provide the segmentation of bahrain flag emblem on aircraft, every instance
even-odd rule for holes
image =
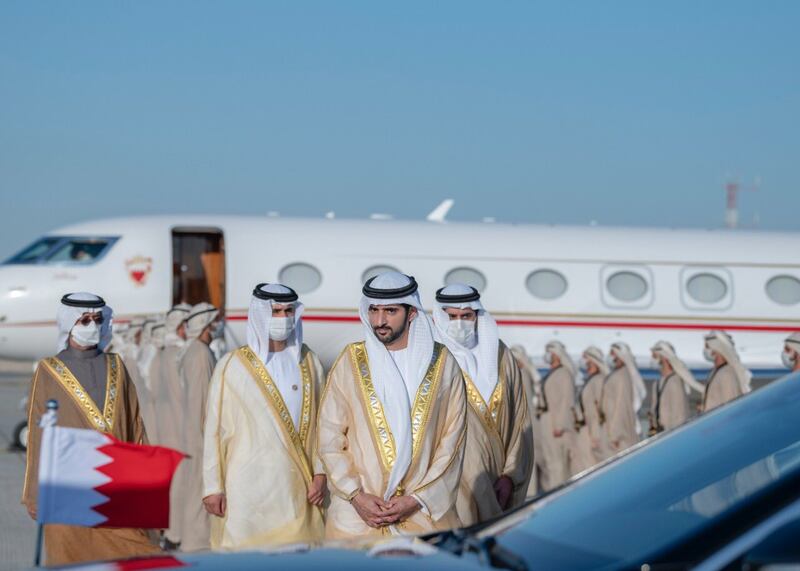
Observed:
[[[178,465],[185,455],[169,448],[132,444],[119,441],[108,435],[92,430],[50,426],[45,426],[42,436],[39,476],[39,489],[37,519],[40,523],[56,523],[90,527],[125,527],[161,529],[169,527],[169,492],[172,478]]]
[[[129,277],[136,286],[142,286],[146,285],[148,277],[152,270],[153,259],[149,257],[140,256],[136,256],[125,261]]]

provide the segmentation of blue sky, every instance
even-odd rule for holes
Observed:
[[[457,199],[451,218],[581,224],[716,227],[722,224],[725,179],[733,175],[748,184],[760,176],[760,190],[741,195],[742,222],[766,229],[797,230],[800,213],[800,51],[800,2],[782,1],[453,2],[37,2],[4,0],[0,7],[0,256],[4,257],[53,227],[93,217],[156,213],[264,213],[273,210],[289,215],[365,217],[373,211],[420,219],[444,197]]]

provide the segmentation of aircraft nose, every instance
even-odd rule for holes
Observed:
[[[52,308],[53,303],[46,303],[43,296],[47,287],[47,281],[37,268],[19,267],[2,265],[0,269],[0,358],[17,359],[26,359],[35,358],[48,343],[53,336],[51,323],[55,314]]]

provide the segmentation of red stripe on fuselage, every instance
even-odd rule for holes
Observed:
[[[581,321],[557,320],[528,320],[496,319],[498,325],[506,326],[527,327],[601,328],[608,329],[661,329],[684,330],[714,330],[719,329],[733,331],[775,332],[794,332],[800,329],[800,321],[796,327],[784,326],[698,323],[642,322]],[[340,316],[310,315],[306,314],[302,316],[304,321],[315,322],[346,322],[355,323],[360,321],[359,316]],[[228,321],[246,321],[246,315],[230,315],[226,317]]]

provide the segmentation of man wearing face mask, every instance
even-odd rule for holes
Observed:
[[[304,309],[295,291],[285,285],[261,283],[254,288],[248,313],[247,345],[227,354],[216,367],[210,391],[205,434],[204,467],[204,505],[212,517],[211,548],[235,548],[296,543],[316,543],[325,535],[322,508],[326,493],[326,476],[314,449],[318,403],[324,386],[323,370],[318,358],[303,342],[301,317]]]
[[[665,430],[670,430],[686,422],[690,416],[689,396],[692,389],[702,394],[705,388],[696,381],[686,365],[678,357],[673,346],[668,341],[660,341],[651,348],[653,358],[661,373],[660,378],[654,386],[651,397],[650,424],[649,436]]]
[[[159,374],[160,378],[159,391],[155,396],[155,411],[158,424],[160,444],[178,450],[185,450],[185,441],[183,430],[185,409],[183,403],[184,388],[179,368],[182,350],[186,339],[178,333],[180,326],[191,310],[190,304],[178,304],[166,313],[164,325],[164,348],[161,353]],[[173,548],[181,542],[180,526],[182,507],[185,503],[185,486],[173,485],[170,491],[170,527],[165,532],[166,546]],[[183,481],[181,474],[185,466],[183,461],[178,468],[179,473],[175,477],[176,482]]]
[[[573,463],[573,471],[577,473],[590,468],[605,459],[606,455],[607,444],[603,424],[605,419],[601,416],[600,411],[603,389],[603,383],[609,371],[602,352],[597,346],[590,346],[583,352],[581,368],[585,370],[585,382],[579,390],[575,405],[575,420],[576,428],[575,449],[572,457]]]
[[[711,331],[705,338],[704,357],[714,365],[706,384],[702,405],[702,412],[707,412],[740,396],[749,392],[752,375],[741,363],[732,338],[725,331]]]
[[[612,456],[638,442],[641,428],[637,417],[637,413],[646,394],[646,388],[636,365],[634,357],[628,345],[622,342],[612,344],[608,359],[611,371],[604,381],[601,403],[601,411],[605,418],[604,426],[607,439],[609,456]]]
[[[64,295],[56,318],[59,332],[56,356],[43,359],[38,365],[32,383],[29,401],[27,462],[22,500],[32,518],[36,517],[38,488],[38,469],[41,439],[40,418],[45,413],[48,400],[55,399],[59,404],[57,425],[67,427],[97,430],[125,442],[146,443],[145,429],[141,417],[135,388],[120,357],[112,353],[104,353],[112,335],[112,311],[98,295],[83,292]],[[45,563],[49,566],[129,557],[157,553],[159,549],[150,543],[144,530],[94,528],[49,524],[44,526]]]
[[[794,333],[785,340],[784,349],[781,356],[783,364],[793,372],[800,371],[800,333]]]
[[[447,347],[456,359],[463,373],[469,407],[467,417],[467,435],[463,468],[457,503],[458,514],[464,527],[487,520],[521,504],[525,498],[533,466],[532,430],[521,372],[509,349],[499,340],[497,326],[493,318],[482,306],[479,292],[474,288],[461,284],[453,284],[436,291],[437,304],[433,314],[437,338]]]
[[[574,446],[574,420],[572,407],[574,403],[575,388],[574,381],[577,371],[563,344],[557,341],[551,341],[546,346],[545,361],[550,365],[550,370],[542,382],[542,399],[537,410],[539,430],[536,443],[535,459],[538,482],[543,491],[550,490],[567,480],[572,475],[571,458],[571,451]]]
[[[331,499],[326,522],[326,538],[333,539],[421,533],[459,527],[456,503],[466,436],[466,406],[464,381],[458,363],[445,346],[434,341],[432,325],[421,304],[414,278],[397,272],[388,272],[369,279],[364,286],[360,312],[366,339],[346,347],[331,370],[320,406],[317,448],[331,486]]]
[[[207,399],[209,387],[216,361],[209,346],[220,315],[218,309],[205,301],[193,306],[184,321],[187,344],[180,363],[180,368],[184,389],[184,414],[183,433],[185,438],[183,451],[191,457],[184,462],[187,468],[178,474],[184,478],[179,483],[185,486],[185,502],[182,509],[181,524],[181,548],[185,551],[194,551],[209,548],[209,515],[203,507],[203,457],[204,443],[203,432],[207,407]]]

